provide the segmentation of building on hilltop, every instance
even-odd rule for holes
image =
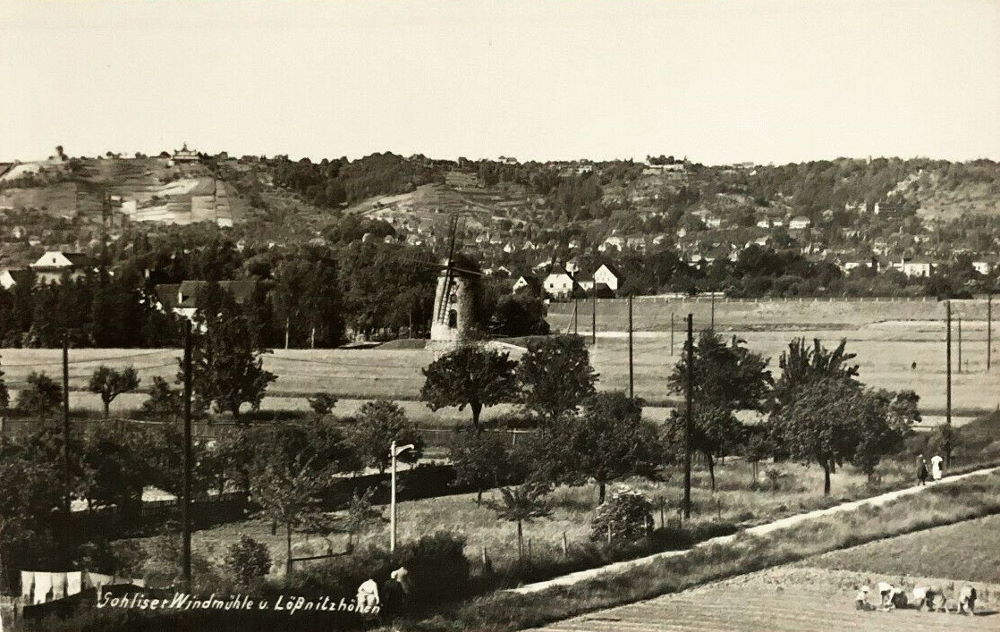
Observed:
[[[174,150],[171,159],[174,163],[191,163],[200,161],[200,158],[197,152],[188,149],[186,142],[185,142],[180,150]]]

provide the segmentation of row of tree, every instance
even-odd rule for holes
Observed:
[[[715,489],[715,460],[728,454],[742,454],[754,462],[770,457],[817,464],[825,471],[824,493],[830,494],[830,475],[847,462],[871,475],[882,458],[899,452],[913,422],[919,421],[918,396],[912,391],[893,392],[865,387],[857,378],[858,370],[843,342],[831,351],[817,341],[793,340],[780,359],[781,376],[775,381],[767,367],[768,361],[735,338],[727,342],[712,330],[705,330],[690,351],[695,363],[689,373],[687,353],[677,364],[668,381],[672,392],[681,396],[691,392],[690,447],[704,456]],[[502,402],[519,402],[532,414],[538,429],[522,444],[525,456],[519,463],[533,462],[531,478],[550,484],[596,480],[603,501],[606,482],[628,475],[649,474],[681,458],[688,421],[681,411],[674,411],[663,425],[650,425],[642,422],[642,401],[618,392],[596,393],[587,350],[579,337],[554,336],[531,343],[519,363],[509,359],[506,353],[470,346],[443,355],[423,371],[426,379],[421,396],[433,410],[445,406],[470,407],[473,426],[478,428],[482,408]],[[497,446],[464,446],[454,455],[457,465],[472,461],[469,475],[484,484],[504,478],[497,469],[502,459],[488,456]],[[764,418],[754,425],[742,422],[737,413],[753,410]]]

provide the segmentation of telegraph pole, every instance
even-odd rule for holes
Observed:
[[[957,325],[958,343],[957,347],[958,353],[958,373],[961,374],[963,369],[962,368],[963,359],[962,354],[962,321],[961,317],[957,317]]]
[[[183,359],[184,417],[184,469],[182,519],[182,574],[185,590],[190,591],[192,575],[191,570],[191,501],[193,460],[192,455],[192,408],[191,404],[192,394],[192,353],[191,324],[188,320],[185,324],[184,355]]]
[[[693,384],[694,376],[693,365],[694,361],[693,328],[693,315],[689,313],[687,317],[687,360],[686,409],[684,434],[685,456],[683,513],[685,519],[690,519],[691,513],[691,466],[692,462],[691,443],[693,408]]]
[[[710,318],[710,330],[714,331],[715,309],[715,293],[716,292],[712,291],[710,297],[711,297]]]
[[[951,332],[951,308],[950,301],[946,301],[946,424],[951,425],[952,393],[952,379],[951,356],[952,343]]]
[[[634,399],[634,380],[633,357],[633,297],[631,292],[628,297],[628,344],[629,386],[629,397]]]
[[[68,330],[63,332],[62,365],[62,395],[63,429],[63,444],[62,449],[63,453],[64,481],[64,509],[68,528],[71,509],[71,492],[72,488],[69,446],[70,440],[69,389],[69,369],[68,360],[69,334]]]
[[[986,370],[989,371],[991,367],[991,356],[992,312],[992,291],[988,294],[987,307],[987,335],[986,344],[987,348],[986,353]]]
[[[674,343],[675,321],[675,315],[672,311],[671,316],[670,343],[670,355],[673,356],[674,354]]]
[[[574,335],[578,335],[578,322],[579,300],[579,296],[577,292],[574,292],[574,298],[573,321],[573,331]]]
[[[592,345],[596,345],[596,309],[597,305],[596,286],[596,280],[591,290],[592,292]]]

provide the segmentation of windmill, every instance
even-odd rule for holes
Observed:
[[[441,270],[438,277],[431,327],[431,346],[442,347],[456,346],[469,339],[474,329],[474,318],[475,298],[473,278],[481,276],[482,272],[456,267],[455,262],[456,248],[459,229],[459,214],[450,216],[447,243],[447,256],[440,265]]]

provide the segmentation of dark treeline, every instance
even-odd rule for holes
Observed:
[[[376,223],[346,219],[329,230],[332,244],[284,247],[240,246],[218,233],[180,233],[151,239],[141,232],[120,241],[115,251],[105,250],[98,258],[99,267],[85,276],[44,285],[27,278],[8,290],[0,290],[0,345],[7,347],[59,347],[67,331],[73,346],[120,347],[160,347],[180,344],[183,319],[171,311],[164,286],[189,281],[223,282],[246,281],[237,306],[255,329],[255,338],[266,347],[328,347],[341,345],[351,333],[367,337],[425,336],[429,329],[439,263],[431,249],[357,238],[359,231],[380,230]],[[510,283],[477,282],[477,318],[483,330],[510,336],[544,332],[544,306],[534,297],[507,298]],[[463,265],[474,268],[475,262],[468,259]]]

